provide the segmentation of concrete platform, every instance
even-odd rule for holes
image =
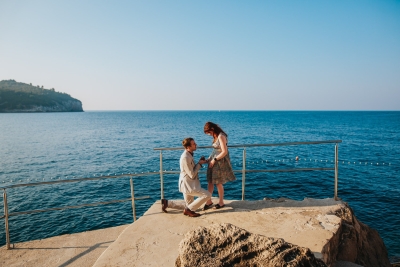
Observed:
[[[115,227],[79,233],[58,236],[45,239],[19,243],[15,244],[14,249],[8,250],[4,246],[0,248],[0,267],[26,267],[30,266],[51,267],[55,266],[62,267],[81,267],[92,266],[104,250],[117,239],[120,234],[128,225],[123,225]]]
[[[249,202],[245,201],[225,201],[226,207],[218,210],[212,209],[202,212],[202,216],[197,218],[191,218],[183,215],[181,210],[168,209],[169,213],[162,213],[160,201],[155,202],[144,215],[133,224],[129,225],[121,234],[116,241],[107,248],[95,263],[94,267],[141,266],[173,266],[178,255],[178,246],[185,233],[200,226],[205,226],[216,223],[230,223],[254,233],[270,237],[282,238],[286,241],[297,245],[310,248],[317,257],[322,257],[322,249],[327,242],[338,230],[340,219],[333,213],[345,205],[341,202],[330,199],[306,199],[302,201],[297,201],[285,199],[274,199]]]

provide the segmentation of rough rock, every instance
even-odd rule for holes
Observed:
[[[355,263],[367,267],[390,267],[391,265],[389,261],[387,251],[383,241],[377,231],[358,221],[351,208],[347,204],[337,211],[335,215],[342,219],[340,227],[336,233],[323,248],[322,254],[324,258],[324,262],[329,265],[337,261],[346,261]]]
[[[9,110],[11,111],[3,110],[2,112],[24,113],[29,112],[82,112],[83,110],[81,101],[77,100],[66,100],[68,101],[54,102],[52,106],[48,106],[34,105],[27,108]]]
[[[322,260],[316,259],[312,252],[307,248],[300,247],[286,242],[280,238],[273,238],[251,233],[243,229],[228,223],[213,224],[207,227],[200,227],[187,233],[179,246],[179,255],[175,262],[175,266],[180,267],[205,266],[209,267],[226,266],[284,266],[293,267],[298,266],[321,267],[326,265]]]

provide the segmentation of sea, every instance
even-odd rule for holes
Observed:
[[[208,120],[219,124],[228,135],[228,145],[263,144],[338,140],[339,167],[338,184],[338,197],[349,204],[360,221],[377,230],[384,241],[391,261],[400,261],[400,111],[211,111],[95,111],[72,113],[0,113],[0,187],[4,188],[11,185],[114,175],[150,173],[154,174],[133,177],[135,197],[148,196],[150,198],[135,201],[138,219],[156,201],[160,199],[160,151],[153,148],[179,148],[184,137],[193,137],[199,146],[211,146],[211,137],[203,134],[203,126]],[[10,240],[15,243],[133,223],[131,201],[112,204],[13,216],[9,218]],[[45,209],[130,198],[130,177],[121,178],[10,188],[6,189],[9,213]],[[298,200],[309,198],[332,198],[334,194],[334,170],[318,171],[246,173],[245,200],[261,200],[265,198],[288,198]],[[305,168],[334,168],[335,143],[325,144],[274,146],[255,146],[246,148],[246,168],[250,170],[271,170]],[[164,192],[166,199],[182,198],[177,186],[178,174],[164,174]],[[181,150],[163,150],[163,170],[178,171]],[[236,181],[225,184],[225,198],[235,200],[242,199],[242,174],[238,172]],[[233,170],[241,170],[243,163],[243,147],[229,147]],[[0,246],[6,243],[4,219],[0,219]],[[196,160],[211,153],[211,148],[200,148],[194,154]],[[201,173],[200,178],[203,187],[207,186],[205,174]],[[3,198],[0,197],[0,209],[3,209]]]

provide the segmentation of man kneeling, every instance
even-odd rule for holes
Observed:
[[[204,204],[211,198],[211,193],[201,187],[198,175],[201,165],[208,162],[204,159],[200,159],[196,165],[194,162],[193,153],[196,149],[197,145],[194,140],[195,139],[189,137],[184,139],[182,143],[185,149],[180,158],[180,165],[179,190],[183,195],[185,201],[185,205],[183,214],[192,217],[197,217],[201,215],[201,214],[194,212]],[[169,201],[166,199],[161,199],[162,209],[163,212],[167,212],[166,208],[178,208],[183,207],[177,203],[173,201]],[[196,201],[193,197],[197,197]]]

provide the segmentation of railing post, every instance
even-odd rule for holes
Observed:
[[[164,199],[164,190],[163,175],[163,170],[162,155],[162,150],[160,150],[160,176],[161,192],[161,199]]]
[[[246,171],[246,149],[244,146],[243,153],[243,162],[242,166],[243,164],[242,173],[242,200],[245,200],[245,187]]]
[[[8,251],[10,248],[10,243],[9,230],[8,213],[8,209],[7,196],[6,191],[4,188],[3,196],[4,208],[5,224],[6,242],[6,247]]]
[[[335,147],[335,175],[334,194],[334,198],[337,202],[338,198],[338,160],[339,162],[338,155],[338,145],[336,142]]]
[[[136,220],[136,212],[135,205],[134,190],[134,186],[132,176],[130,178],[131,195],[132,201],[132,205],[133,215],[134,223]]]

